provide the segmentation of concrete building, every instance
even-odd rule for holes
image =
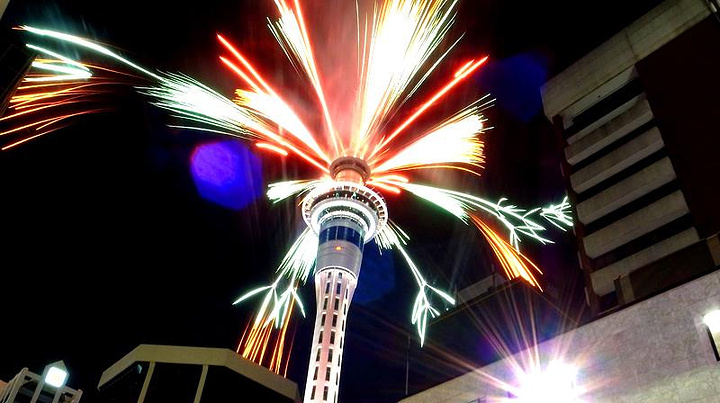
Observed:
[[[545,113],[554,125],[563,158],[562,170],[573,209],[579,261],[585,277],[585,294],[594,320],[585,325],[443,383],[408,398],[402,402],[491,402],[519,398],[523,401],[567,401],[616,402],[717,402],[720,395],[720,357],[717,353],[718,333],[703,322],[704,315],[720,308],[720,242],[717,235],[720,230],[720,187],[714,175],[720,171],[718,124],[720,95],[720,22],[713,2],[698,0],[667,0],[550,80],[541,90]],[[578,371],[570,384],[573,396],[558,396],[561,387],[544,377],[555,359]],[[547,397],[540,390],[542,385],[554,387]]]
[[[204,403],[252,400],[256,401],[289,402],[301,402],[297,385],[293,382],[237,355],[234,351],[227,349],[154,345],[143,344],[136,348],[103,372],[98,386],[101,402],[134,403],[171,402]]]
[[[679,284],[713,270],[720,261],[720,211],[716,207],[720,194],[712,174],[720,169],[717,152],[720,147],[717,132],[720,82],[716,73],[720,67],[717,45],[720,41],[720,24],[703,0],[682,0],[663,3],[548,82],[542,90],[545,113],[555,126],[564,156],[563,173],[567,180],[568,194],[574,206],[580,265],[585,273],[587,298],[593,314],[597,315]]]
[[[25,367],[7,383],[0,381],[0,403],[79,403],[83,394],[82,390],[76,390],[65,385],[67,378],[67,372],[61,375],[61,380],[56,376],[48,376],[48,371],[52,366],[48,366],[43,374],[36,374]]]

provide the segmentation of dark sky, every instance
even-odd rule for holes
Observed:
[[[0,379],[8,380],[24,366],[39,373],[46,364],[63,358],[72,372],[69,385],[85,390],[89,402],[102,371],[140,343],[153,343],[234,348],[252,306],[232,307],[229,302],[248,289],[266,282],[302,224],[291,203],[273,206],[262,197],[262,187],[271,181],[299,176],[308,171],[292,159],[282,164],[272,156],[259,163],[240,146],[214,135],[166,128],[167,117],[130,90],[120,90],[104,102],[113,105],[112,111],[75,120],[72,126],[0,155],[0,250],[2,257]],[[458,101],[491,92],[499,101],[487,114],[494,129],[486,137],[487,166],[482,178],[452,178],[457,188],[476,190],[491,198],[506,196],[523,207],[563,197],[563,189],[551,127],[542,114],[538,87],[547,79],[655,5],[658,0],[587,2],[564,0],[544,1],[461,1],[456,32],[468,32],[456,56],[490,54],[491,62],[457,93]],[[218,62],[219,47],[213,34],[220,31],[259,59],[271,71],[292,72],[264,25],[266,16],[273,15],[272,1],[229,2],[208,0],[185,7],[169,1],[126,1],[109,8],[103,1],[12,1],[0,25],[8,36],[11,24],[32,24],[74,32],[113,45],[129,57],[148,67],[187,73],[230,96],[238,83]],[[395,401],[404,394],[402,352],[392,350],[408,330],[414,283],[400,260],[368,252],[349,323],[344,364],[357,369],[344,371],[341,402]],[[431,281],[443,288],[458,289],[486,275],[489,262],[476,234],[416,200],[387,198],[391,215],[412,235],[411,251]],[[208,143],[236,151],[247,158],[239,162],[260,171],[253,179],[261,191],[244,206],[233,203],[234,193],[218,202],[202,196],[190,163]],[[555,282],[574,277],[567,272],[577,272],[570,234],[552,233],[557,245],[527,250]],[[289,376],[303,388],[311,318],[298,324]],[[302,291],[310,313],[314,313],[312,286]],[[366,379],[360,369],[373,367],[379,375]]]

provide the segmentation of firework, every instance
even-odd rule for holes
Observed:
[[[356,3],[357,39],[357,71],[347,76],[356,96],[348,117],[334,116],[323,73],[300,1],[276,0],[278,19],[269,18],[269,29],[292,66],[301,73],[313,90],[323,122],[319,128],[308,125],[299,110],[244,52],[221,34],[216,37],[225,53],[219,57],[222,65],[243,82],[232,100],[189,76],[175,73],[155,73],[88,39],[54,31],[25,26],[26,31],[49,42],[62,41],[101,55],[130,69],[142,79],[135,88],[157,106],[183,121],[181,127],[233,136],[254,143],[259,149],[301,160],[316,169],[316,176],[271,184],[267,194],[274,204],[288,199],[297,202],[308,225],[288,251],[276,271],[275,280],[240,297],[235,304],[260,297],[260,306],[242,338],[237,352],[280,373],[287,369],[285,344],[291,315],[298,310],[304,317],[304,306],[297,293],[315,269],[315,281],[328,279],[328,289],[320,295],[340,297],[340,290],[345,290],[344,303],[350,304],[364,244],[373,240],[381,250],[397,250],[404,259],[419,289],[409,317],[423,344],[428,319],[441,314],[436,304],[455,304],[453,297],[428,283],[406,249],[409,236],[388,218],[388,211],[381,194],[410,194],[436,205],[468,225],[473,224],[484,237],[510,279],[521,278],[533,287],[542,288],[536,276],[542,273],[519,249],[522,238],[549,244],[544,223],[563,229],[571,225],[568,200],[543,208],[522,209],[502,199],[493,201],[463,192],[416,182],[412,171],[423,169],[453,169],[478,176],[485,163],[483,136],[488,127],[482,113],[494,100],[483,96],[425,131],[413,125],[472,75],[489,59],[484,54],[466,62],[439,85],[426,84],[461,38],[455,38],[445,52],[440,51],[455,20],[457,1],[435,0],[385,0],[364,16]],[[57,102],[76,102],[93,86],[76,82],[93,79],[89,66],[44,48],[36,48],[62,65],[39,60],[34,67],[47,73],[27,80],[73,82],[68,87],[17,99],[16,107],[33,104],[33,113],[55,106],[42,104],[47,96]],[[341,266],[346,272],[326,270],[330,244],[345,260],[353,258],[357,267]],[[31,122],[38,130],[57,123],[57,119]],[[407,104],[416,105],[402,120],[395,118]],[[345,274],[336,293],[330,291],[330,279],[340,279]],[[416,99],[420,87],[431,95],[424,99]],[[21,111],[2,119],[17,120]],[[340,121],[352,123],[348,126],[336,124]]]

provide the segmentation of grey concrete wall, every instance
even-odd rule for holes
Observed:
[[[0,21],[9,3],[9,0],[0,0]]]
[[[658,151],[664,147],[664,143],[661,135],[656,126],[587,166],[570,175],[570,179],[571,185],[574,191],[581,193],[585,191],[627,168],[635,164],[644,158]]]
[[[520,353],[467,374],[405,399],[403,403],[468,403],[484,396],[488,402],[507,401],[507,391],[495,385],[500,381],[517,387],[516,368],[525,368],[537,357],[542,364],[558,358],[578,368],[577,384],[587,391],[580,398],[586,402],[654,402],[673,403],[680,402],[707,403],[720,401],[720,363],[716,361],[702,317],[711,310],[720,308],[720,270],[549,340]]]
[[[604,43],[544,85],[541,91],[546,115],[551,119],[559,113],[566,122],[631,79],[633,75],[633,67],[636,63],[709,15],[710,11],[705,0],[667,0]],[[617,86],[611,86],[603,89],[603,85],[614,80],[618,81]]]
[[[613,250],[674,220],[681,217],[689,212],[685,199],[679,190],[629,215],[624,217],[601,229],[583,238],[583,243],[589,257],[594,258]]]

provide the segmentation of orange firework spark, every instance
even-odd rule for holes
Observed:
[[[71,61],[75,65],[87,72],[83,77],[70,74],[55,75],[45,72],[47,68],[57,68],[68,61],[36,57],[29,72],[25,76],[10,100],[6,114],[0,118],[0,137],[9,139],[0,149],[4,151],[68,126],[73,118],[84,115],[102,112],[110,109],[98,107],[101,103],[98,95],[110,92],[110,86],[128,83],[139,78],[132,75],[104,67]],[[97,71],[102,75],[92,75],[90,71]]]
[[[511,279],[518,278],[522,278],[533,286],[542,290],[542,288],[533,274],[533,270],[541,274],[542,272],[532,261],[519,252],[511,245],[495,232],[477,216],[471,215],[471,220],[481,232],[488,242],[504,270],[507,277]]]
[[[290,315],[286,315],[281,325],[277,331],[274,327],[274,321],[268,319],[267,314],[259,318],[254,318],[252,326],[248,323],[250,328],[248,333],[248,326],[244,331],[238,346],[236,352],[245,358],[265,366],[272,371],[278,374],[282,372],[284,377],[287,372],[287,365],[291,352],[291,348],[285,353],[286,336],[290,321]],[[290,301],[289,309],[291,312],[294,306],[294,301]],[[272,353],[270,358],[266,363],[265,358],[268,353]]]

